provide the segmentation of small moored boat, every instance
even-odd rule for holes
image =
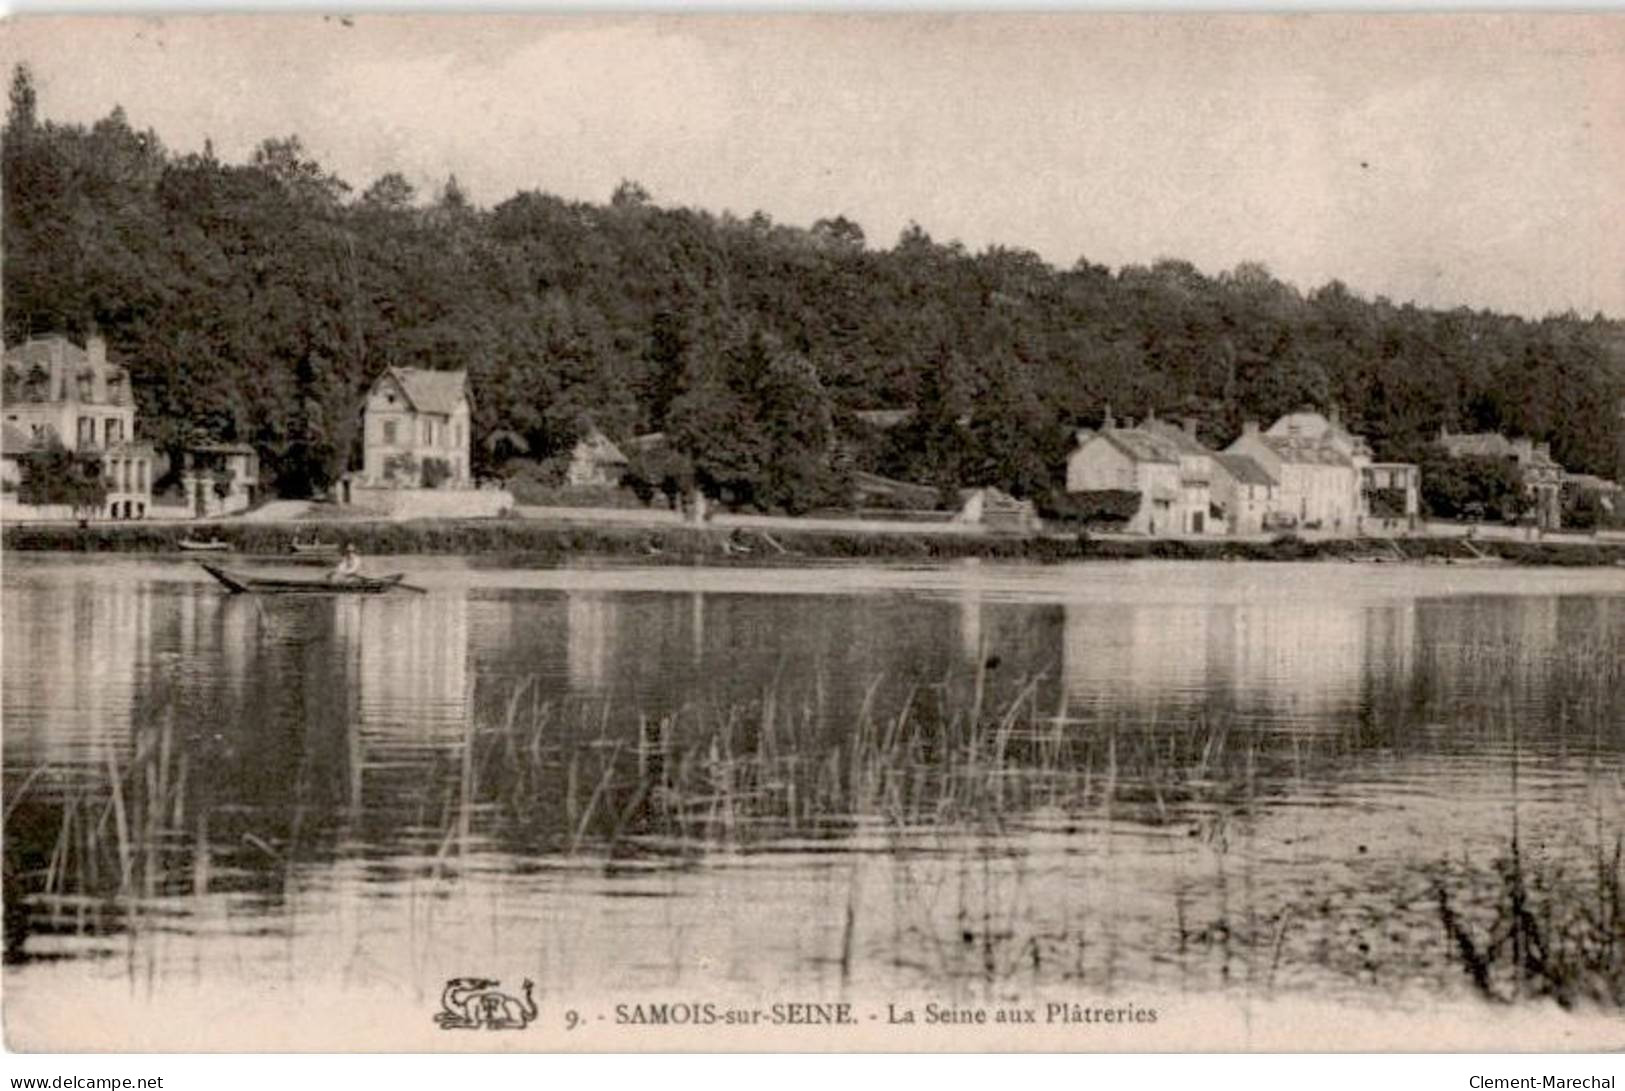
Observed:
[[[228,552],[233,548],[229,543],[218,538],[202,541],[182,537],[178,544],[181,550],[196,552]]]
[[[291,550],[295,555],[328,556],[338,554],[340,548],[337,543],[314,541],[308,542],[295,541],[291,543]]]
[[[204,563],[200,566],[232,593],[273,594],[368,594],[385,592],[403,586],[404,574],[393,574],[382,577],[355,577],[330,581],[325,578],[261,577],[230,571],[215,565]]]

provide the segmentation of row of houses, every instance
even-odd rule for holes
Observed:
[[[1289,414],[1262,431],[1256,422],[1247,422],[1241,435],[1221,452],[1199,441],[1193,421],[1173,422],[1154,417],[1119,424],[1109,413],[1099,429],[1081,429],[1067,465],[1067,492],[1133,491],[1140,495],[1140,506],[1127,522],[1128,531],[1153,535],[1253,534],[1268,530],[1296,528],[1359,532],[1373,519],[1413,521],[1420,513],[1420,471],[1414,464],[1374,461],[1368,441],[1345,428],[1334,410],[1330,417],[1311,411]]]
[[[1253,421],[1224,450],[1211,449],[1198,438],[1193,422],[1148,418],[1119,424],[1108,410],[1101,428],[1079,430],[1066,468],[1066,489],[1071,493],[1135,492],[1141,500],[1126,529],[1152,535],[1249,534],[1295,528],[1359,533],[1376,521],[1411,524],[1420,516],[1420,470],[1412,463],[1376,461],[1368,441],[1345,427],[1335,409],[1328,415],[1308,410],[1286,415],[1263,430]],[[129,371],[108,359],[104,340],[92,336],[83,349],[61,336],[48,336],[5,350],[4,436],[0,436],[0,478],[5,496],[0,515],[25,515],[19,497],[22,458],[53,443],[96,461],[107,485],[101,518],[140,519],[154,514],[154,483],[171,472],[167,460],[139,439]],[[472,479],[472,403],[465,372],[391,367],[377,376],[362,402],[362,466],[340,484],[343,501],[432,488],[449,499],[479,494]],[[201,444],[184,450],[169,514],[212,516],[243,510],[255,501],[260,487],[257,452],[246,444]],[[1453,434],[1445,430],[1438,441],[1449,455],[1502,457],[1515,463],[1534,500],[1534,521],[1545,530],[1559,528],[1563,486],[1587,484],[1552,460],[1549,445],[1490,433]],[[594,428],[578,444],[566,472],[568,485],[617,486],[629,462],[615,442]],[[993,490],[961,496],[970,511],[992,510],[1014,526],[1033,523],[1031,506]],[[878,427],[894,426],[908,411],[871,412]],[[476,508],[500,506],[500,498],[478,495]],[[67,517],[67,512],[33,512],[34,516]],[[467,513],[453,504],[443,514]]]

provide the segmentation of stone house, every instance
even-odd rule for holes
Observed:
[[[1223,528],[1214,524],[1212,509],[1213,453],[1201,445],[1190,431],[1151,419],[1143,427],[1118,427],[1109,413],[1100,430],[1082,429],[1077,434],[1077,446],[1067,461],[1066,491],[1074,493],[1113,490],[1139,492],[1141,505],[1124,527],[1130,532],[1154,535],[1217,533]]]
[[[600,430],[594,425],[575,443],[565,474],[566,484],[572,486],[616,487],[630,468],[629,458]]]
[[[1267,432],[1260,431],[1257,422],[1245,422],[1242,435],[1226,449],[1226,453],[1248,456],[1279,484],[1279,493],[1271,522],[1284,526],[1333,531],[1355,531],[1361,524],[1360,474],[1355,460],[1369,461],[1369,451],[1363,443],[1317,413],[1305,413],[1282,418]]]
[[[392,367],[380,375],[366,395],[363,412],[363,466],[357,483],[369,487],[415,488],[429,485],[459,488],[470,488],[471,444],[470,403],[465,372]],[[433,465],[444,465],[445,475],[437,480]]]
[[[251,507],[259,492],[259,464],[257,452],[248,444],[202,444],[191,446],[184,450],[181,475],[182,493],[192,514],[200,518],[237,513]]]
[[[1216,453],[1214,457],[1215,473],[1213,485],[1213,499],[1224,512],[1226,524],[1231,534],[1256,534],[1266,530],[1266,517],[1281,509],[1280,482],[1248,455],[1235,453]]]
[[[1510,439],[1498,433],[1454,434],[1442,427],[1437,443],[1453,458],[1474,456],[1507,459],[1517,465],[1524,490],[1534,500],[1534,518],[1537,526],[1545,530],[1558,530],[1561,524],[1561,494],[1565,473],[1563,467],[1550,456],[1550,443],[1536,443],[1528,437]]]

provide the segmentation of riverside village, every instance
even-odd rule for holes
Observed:
[[[63,334],[30,338],[4,353],[3,520],[9,525],[56,522],[80,528],[132,521],[216,528],[246,521],[283,525],[343,536],[344,521],[515,518],[661,527],[676,518],[709,522],[718,501],[691,479],[660,495],[638,476],[624,450],[659,458],[670,441],[660,433],[610,438],[586,417],[580,434],[547,483],[475,476],[477,443],[470,408],[478,399],[466,369],[383,368],[359,400],[350,466],[317,501],[284,500],[260,479],[261,453],[249,442],[203,439],[161,451],[144,435],[131,371],[93,334],[83,346]],[[1550,441],[1440,428],[1431,445],[1437,467],[1458,460],[1492,468],[1493,490],[1456,504],[1452,521],[1432,517],[1420,464],[1376,459],[1370,442],[1344,424],[1337,407],[1304,407],[1266,424],[1249,419],[1229,442],[1206,443],[1194,420],[1148,411],[1142,419],[1117,418],[1108,404],[1092,426],[1077,426],[1064,465],[1064,488],[1041,497],[1015,497],[995,484],[959,481],[949,490],[853,470],[844,506],[814,513],[807,525],[872,534],[1041,535],[1051,531],[1139,538],[1267,540],[1275,536],[1354,540],[1433,535],[1463,539],[1462,559],[1488,558],[1473,540],[1594,541],[1625,525],[1625,503],[1616,480],[1567,470],[1552,458]],[[855,428],[881,435],[907,422],[915,410],[857,410]],[[745,522],[771,544],[773,528],[792,531],[801,520],[760,516]],[[1405,556],[1391,546],[1369,555],[1377,561]],[[1625,436],[1624,398],[1618,416]]]

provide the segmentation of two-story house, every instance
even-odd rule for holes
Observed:
[[[1356,531],[1361,523],[1361,472],[1355,461],[1370,463],[1369,448],[1318,413],[1301,413],[1281,418],[1267,433],[1260,430],[1257,422],[1245,422],[1242,435],[1227,448],[1226,453],[1248,456],[1279,484],[1278,508],[1272,514],[1283,525],[1334,531]]]
[[[1442,427],[1437,443],[1453,458],[1471,456],[1506,459],[1516,464],[1525,491],[1534,502],[1534,522],[1542,530],[1558,530],[1561,524],[1561,493],[1565,470],[1551,456],[1549,443],[1537,443],[1527,437],[1512,439],[1497,433],[1453,433]]]
[[[1130,532],[1156,535],[1213,533],[1221,530],[1212,522],[1212,454],[1186,430],[1152,419],[1140,427],[1119,427],[1109,413],[1100,430],[1079,430],[1076,447],[1067,460],[1067,492],[1131,491],[1140,493],[1140,506],[1124,527]]]
[[[445,371],[392,367],[379,376],[366,396],[363,412],[363,465],[359,481],[368,486],[469,488],[470,484],[470,402],[465,371]]]

